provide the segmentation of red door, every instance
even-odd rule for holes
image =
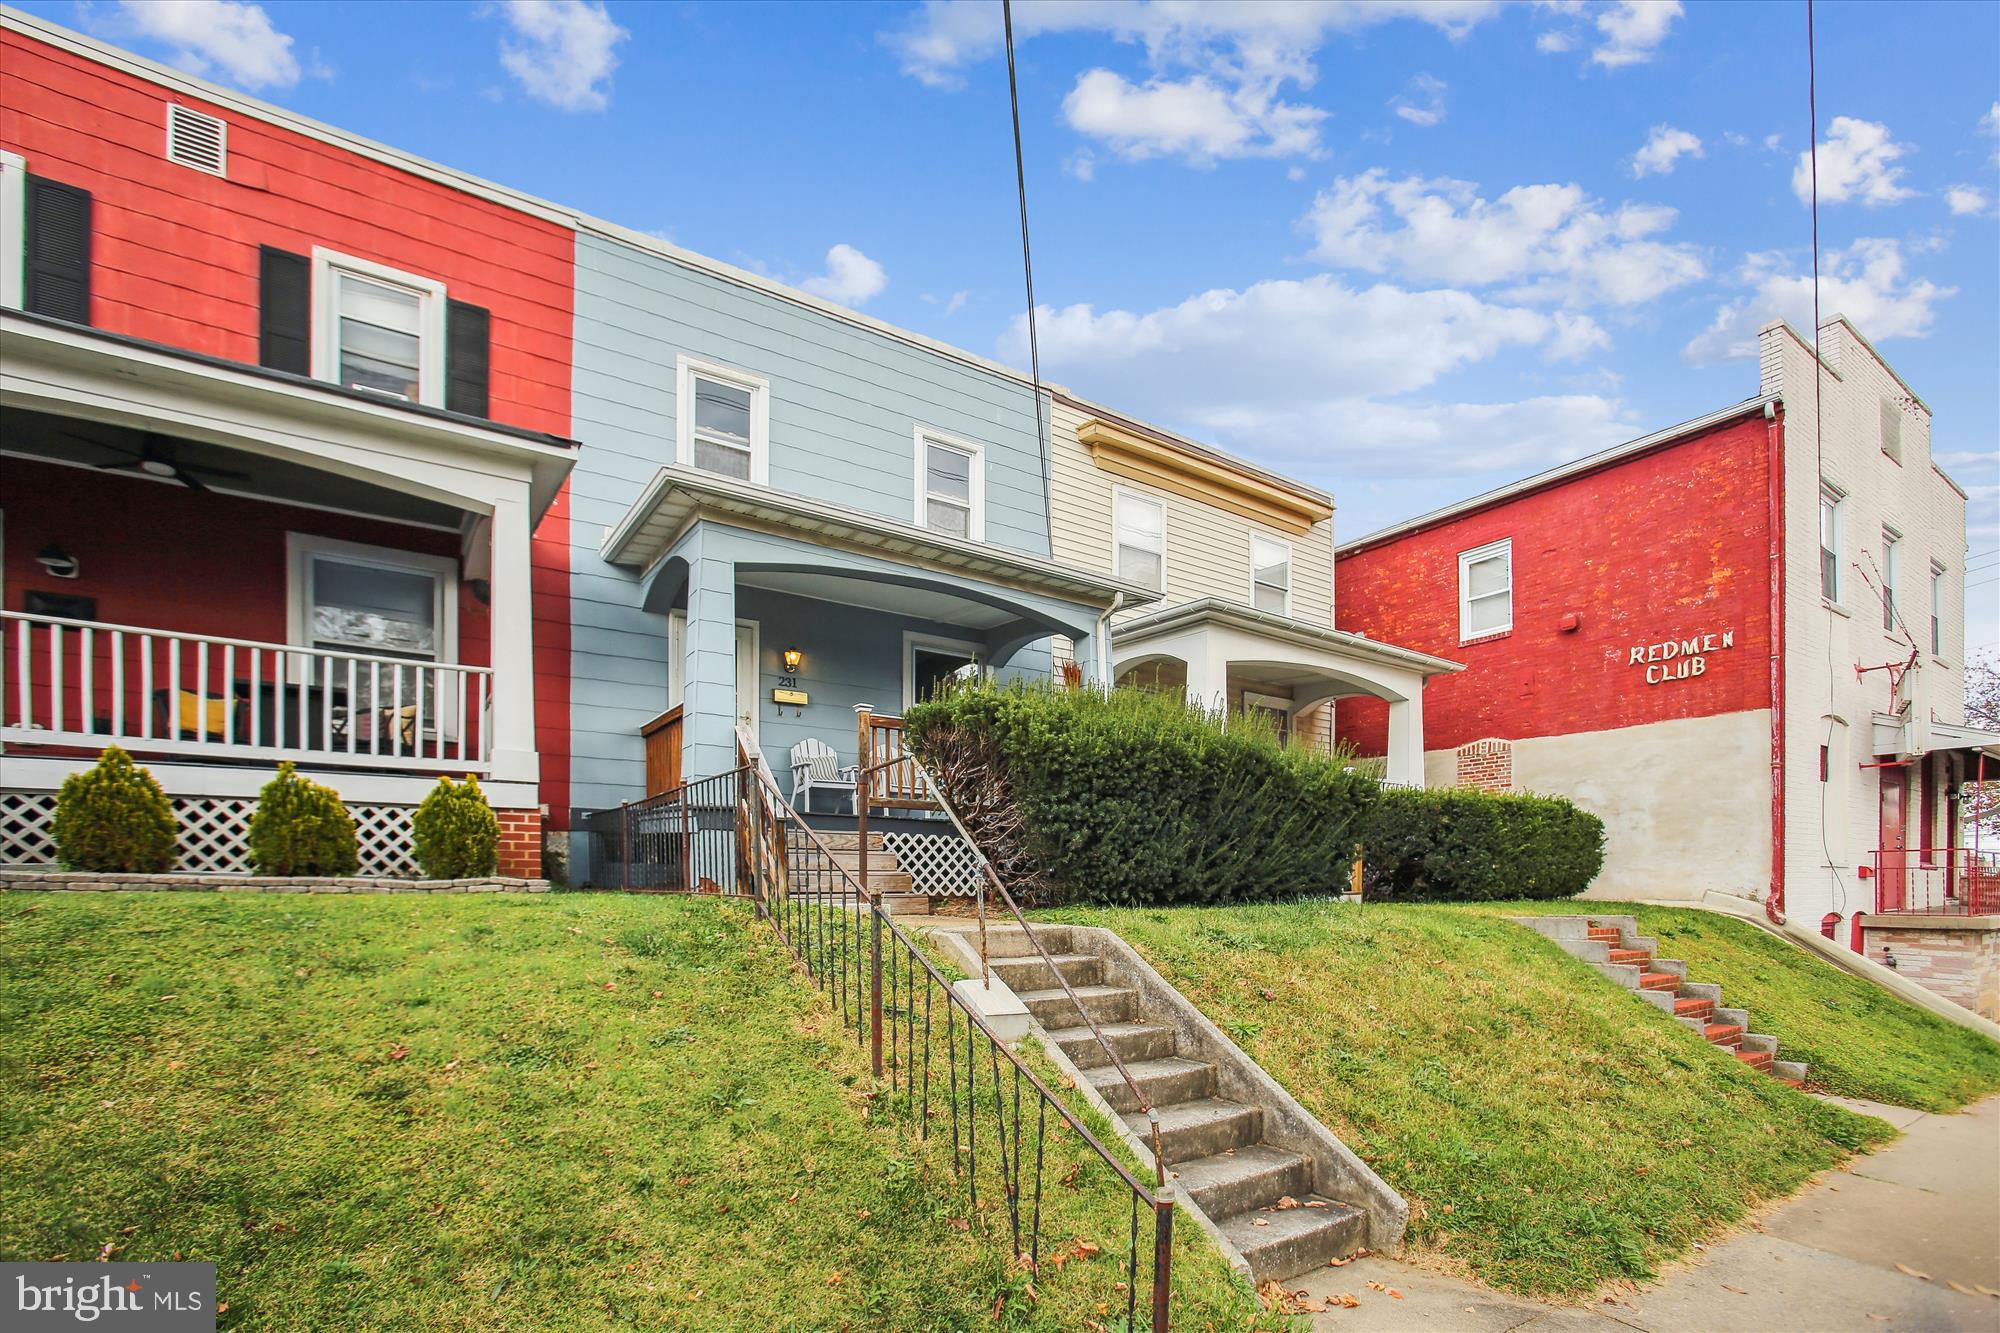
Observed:
[[[1908,798],[1908,776],[1905,768],[1879,768],[1880,804],[1878,911],[1900,911],[1906,906],[1908,868],[1906,848],[1906,833]]]

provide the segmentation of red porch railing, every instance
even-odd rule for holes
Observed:
[[[1879,849],[1874,855],[1875,912],[1883,914],[1925,914],[1968,915],[2000,914],[2000,852],[1965,848]]]

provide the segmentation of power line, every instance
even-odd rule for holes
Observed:
[[[1053,527],[1048,429],[1043,413],[1043,392],[1039,369],[1037,310],[1033,284],[1028,211],[1025,187],[1024,159],[1019,111],[1016,65],[1011,15],[1011,0],[1003,0],[1003,16],[1022,246],[1035,417],[1045,513],[1045,535],[1053,543]]]

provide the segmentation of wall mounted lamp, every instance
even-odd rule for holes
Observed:
[[[52,578],[75,579],[80,576],[80,562],[57,544],[51,543],[40,550],[34,558]]]
[[[795,647],[788,647],[783,651],[782,656],[786,674],[793,675],[797,674],[802,664],[803,656],[801,650]]]

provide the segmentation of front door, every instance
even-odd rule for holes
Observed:
[[[759,627],[755,621],[737,621],[735,638],[736,702],[738,723],[747,726],[753,738],[759,735],[760,694]]]
[[[1880,805],[1878,910],[1899,911],[1905,906],[1908,876],[1906,831],[1908,799],[1908,775],[1906,769],[1885,767],[1877,770],[1880,783]]]

